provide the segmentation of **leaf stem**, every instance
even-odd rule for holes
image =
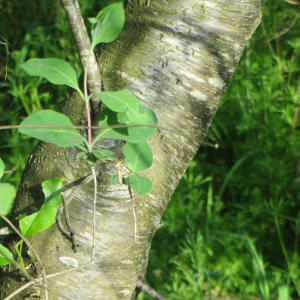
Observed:
[[[20,240],[15,246],[14,248],[17,255],[19,259],[19,262],[23,270],[25,270],[24,262],[22,256],[22,250],[23,240]]]
[[[92,248],[91,261],[94,261],[95,255],[95,251],[96,233],[96,209],[97,191],[97,180],[95,171],[94,166],[91,166],[92,174],[93,174],[94,184],[94,191],[93,208],[93,241]]]

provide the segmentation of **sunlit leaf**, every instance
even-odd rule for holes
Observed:
[[[129,185],[136,193],[140,195],[144,195],[150,192],[153,186],[153,184],[151,180],[145,177],[144,177],[137,175],[130,175],[130,176],[126,178],[122,178],[123,184]],[[112,175],[111,177],[110,175],[110,181],[114,184],[119,184],[118,178],[116,175]]]
[[[124,25],[125,17],[123,5],[123,2],[119,2],[107,6],[102,10],[99,13],[96,18],[101,22],[102,26],[102,31],[97,30],[101,34],[96,34],[96,29],[97,24],[93,25],[94,34],[94,38],[92,42],[92,49],[96,45],[100,43],[109,43],[115,40],[119,35]]]
[[[126,91],[118,91],[114,92],[99,92],[95,93],[108,108],[113,111],[121,113],[122,112],[126,112],[126,118],[134,123],[147,124],[148,119],[146,114],[140,112],[141,105],[139,100],[130,93]],[[118,117],[119,123],[120,121]]]
[[[5,167],[3,162],[0,157],[0,178],[2,178],[4,171],[4,167]]]
[[[8,249],[3,246],[0,243],[0,248],[3,253],[13,261],[16,262],[13,257],[13,256]],[[0,266],[4,266],[5,265],[10,264],[10,263],[0,252]]]
[[[78,145],[82,142],[82,136],[78,133],[76,129],[69,128],[20,128],[19,131],[24,134],[37,138],[46,142],[53,143],[61,147],[69,147],[73,146]],[[21,126],[36,126],[73,126],[73,125],[67,116],[53,111],[48,110],[44,110],[33,114],[26,118],[21,124]]]
[[[153,184],[151,180],[145,177],[134,175],[130,175],[130,176],[124,179],[124,183],[130,186],[136,193],[140,195],[144,195],[150,192],[153,186]]]
[[[127,108],[134,110],[138,110],[138,106],[140,103],[140,101],[130,93],[126,91],[118,91],[114,92],[97,92],[95,93],[104,104],[110,109],[116,112],[122,112],[126,111]]]
[[[61,194],[60,196],[62,186],[62,182],[65,178],[55,178],[46,181],[42,183],[43,191],[45,196],[45,200],[43,205],[39,211],[29,216],[20,215],[19,222],[21,231],[24,237],[27,237],[42,231],[52,225],[55,221],[56,215],[59,207],[62,203]]]
[[[9,218],[10,214],[14,201],[14,199],[16,195],[16,191],[15,187],[10,184],[6,183],[0,183],[0,213]],[[0,218],[0,225],[2,226],[6,226],[6,222]]]
[[[22,64],[21,66],[29,75],[34,76],[41,76],[45,78],[53,84],[70,86],[76,90],[80,91],[75,70],[66,62],[62,60],[55,58],[48,58],[44,59],[32,59]]]

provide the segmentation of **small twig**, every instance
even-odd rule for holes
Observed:
[[[56,215],[56,223],[58,228],[63,235],[72,242],[72,249],[73,249],[75,253],[79,250],[77,248],[78,246],[75,237],[75,231],[70,222],[68,210],[68,208],[67,208],[69,204],[73,199],[79,190],[80,190],[94,178],[94,174],[92,174],[88,176],[74,189],[70,195],[66,198],[62,195],[63,202],[63,206],[60,206]],[[71,233],[65,230],[65,229],[62,224],[61,220],[61,216],[63,211],[64,211],[67,225]]]
[[[42,268],[44,269],[46,265],[46,263],[48,259],[53,252],[53,250],[51,250],[47,256],[43,264]]]
[[[278,64],[280,66],[286,71],[287,71],[286,67],[281,63],[280,62],[278,59],[278,58],[270,42],[267,42],[269,48],[273,56],[273,57]],[[261,22],[263,33],[264,37],[266,34],[266,32],[263,20],[263,18]]]
[[[27,241],[19,231],[5,216],[0,213],[0,217],[4,219],[19,236],[26,244],[29,249],[30,249],[37,259],[40,265],[42,272],[43,277],[43,281],[45,284],[46,286],[46,275],[45,270],[42,269],[43,264],[39,256],[28,241]],[[46,290],[45,293],[45,297],[48,297],[47,294]]]
[[[78,252],[77,246],[78,247],[79,245],[77,244],[76,237],[76,233],[74,228],[71,223],[69,215],[69,213],[65,196],[64,195],[60,195],[62,196],[63,206],[64,213],[65,217],[66,224],[70,232],[70,239],[72,243],[72,248],[75,253]]]
[[[8,58],[9,53],[10,54],[8,50],[8,46],[9,44],[7,40],[3,37],[0,35],[0,37],[6,42],[4,43],[0,41],[0,45],[1,44],[6,46],[6,54],[7,56],[6,61],[5,76],[4,81],[6,81],[7,75]]]
[[[92,248],[91,261],[94,261],[95,253],[96,234],[96,209],[97,191],[97,180],[95,171],[94,166],[91,166],[92,173],[94,181],[94,191],[93,208],[93,239]]]
[[[14,129],[27,128],[50,128],[71,129],[81,129],[81,130],[89,128],[94,129],[105,129],[112,128],[110,129],[125,128],[143,127],[150,128],[156,128],[161,130],[165,130],[165,131],[174,133],[174,134],[182,136],[189,140],[194,141],[195,139],[188,136],[181,131],[177,129],[174,129],[169,126],[169,127],[155,125],[145,124],[134,124],[130,125],[121,125],[101,126],[65,126],[45,125],[18,125],[0,126],[0,130]]]
[[[23,236],[16,227],[12,224],[10,220],[5,217],[5,216],[0,213],[0,217],[6,221],[11,227],[20,238],[25,242],[28,247],[33,253],[39,262],[40,266],[41,268],[43,264],[39,256],[28,241]]]
[[[208,142],[204,142],[204,140],[202,143],[203,145],[207,145],[216,149],[218,149],[219,148],[219,144],[217,143],[213,144]]]
[[[297,13],[293,20],[290,24],[289,26],[282,30],[274,36],[270,38],[269,38],[264,42],[269,43],[272,41],[272,40],[277,38],[286,33],[293,27],[297,20],[299,16],[299,13]]]
[[[137,282],[136,287],[140,289],[149,295],[156,300],[168,300],[165,298],[152,288],[146,284],[146,283],[139,279]]]
[[[294,5],[299,5],[300,4],[299,1],[283,0],[286,2]]]
[[[31,284],[36,284],[44,289],[49,291],[57,296],[62,297],[59,293],[53,291],[48,289],[45,285],[41,283],[37,280],[30,276],[27,271],[23,270],[21,266],[19,265],[4,253],[0,247],[0,254],[12,264],[31,282],[33,283]],[[11,299],[11,296],[6,297],[4,300]],[[69,299],[71,298],[65,298],[67,297],[63,296],[64,298]],[[21,291],[20,289],[19,293]],[[29,284],[28,286],[30,286]]]
[[[93,265],[112,257],[113,257],[128,250],[136,244],[136,224],[135,227],[135,234],[133,243],[132,243],[127,247],[126,248],[104,257],[98,260],[91,261],[91,262],[78,267],[69,269],[55,273],[46,276],[47,279],[52,278],[63,275],[70,272],[77,271],[81,269],[86,268]],[[35,283],[35,282],[34,278],[32,281],[21,287],[16,291],[3,300],[8,300],[26,288],[30,286]],[[15,263],[8,258],[9,261],[14,264]],[[0,248],[0,252],[1,254],[3,253]],[[49,292],[53,292],[49,290],[48,288]],[[6,258],[6,255],[3,256]]]
[[[31,281],[27,283],[16,290],[14,292],[4,299],[4,300],[8,300],[12,299],[12,298],[20,293],[20,292],[34,284],[34,283],[35,282]]]
[[[132,193],[130,186],[128,186],[128,188],[131,200],[132,210],[133,214],[134,226],[134,243],[136,243],[137,227],[137,223],[135,211],[134,206],[133,200]]]

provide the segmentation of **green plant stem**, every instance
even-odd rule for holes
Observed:
[[[25,270],[26,269],[24,265],[24,262],[22,256],[22,250],[23,240],[20,240],[15,246],[14,248],[17,255],[19,259],[20,264],[23,270]]]
[[[92,49],[90,49],[89,54],[87,58],[86,66],[84,74],[84,93],[86,104],[86,109],[88,125],[90,127],[91,125],[91,116],[89,106],[89,101],[87,87],[87,77],[89,62],[90,56],[92,52]],[[92,145],[91,147],[92,141],[92,132],[91,128],[89,128],[88,129],[88,144],[89,142],[88,151],[91,152],[92,152]]]
[[[287,251],[285,246],[284,243],[281,230],[279,224],[277,212],[277,206],[275,206],[274,211],[274,220],[278,236],[283,253],[287,264],[289,267],[289,259]]]
[[[94,191],[93,208],[93,241],[92,248],[91,261],[94,261],[95,255],[95,250],[96,232],[96,209],[97,191],[97,179],[95,171],[94,166],[91,166],[92,174],[93,174],[94,186]]]
[[[86,101],[86,111],[87,115],[88,127],[89,127],[87,131],[88,133],[88,151],[91,152],[92,152],[92,145],[91,147],[92,141],[91,130],[90,125],[91,127],[91,119],[89,107],[89,103],[90,102]]]

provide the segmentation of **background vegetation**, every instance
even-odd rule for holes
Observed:
[[[299,6],[279,0],[265,3],[261,24],[248,44],[206,138],[206,143],[220,145],[217,149],[206,144],[201,147],[176,190],[162,220],[164,226],[157,231],[151,248],[147,279],[149,284],[171,300],[217,299],[227,297],[239,299],[259,298],[264,299],[300,299],[299,241],[300,225],[300,198],[298,194],[300,187],[300,125],[298,118],[300,96],[300,76],[299,67],[300,39]],[[9,0],[0,2],[0,35],[9,42],[8,74],[5,82],[6,46],[0,44],[0,126],[19,124],[23,118],[40,109],[57,109],[69,90],[65,87],[54,86],[38,78],[26,76],[19,66],[26,60],[33,57],[58,57],[71,63],[80,74],[81,67],[67,22],[59,1],[34,0],[28,1]],[[18,186],[22,170],[36,142],[14,130],[0,132],[0,153],[8,171],[15,168],[15,172],[6,175],[2,180]],[[98,0],[81,0],[81,7],[85,17],[93,17],[101,8]],[[141,292],[139,300],[152,299]],[[273,41],[265,42],[274,37]]]

